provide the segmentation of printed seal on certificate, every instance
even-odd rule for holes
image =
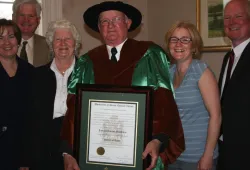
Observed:
[[[106,150],[102,147],[98,147],[97,150],[97,154],[100,155],[104,155],[105,151]]]

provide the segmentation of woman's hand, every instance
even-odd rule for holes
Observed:
[[[198,163],[198,165],[197,170],[212,170],[213,162],[213,156],[209,156],[203,155],[200,159]]]

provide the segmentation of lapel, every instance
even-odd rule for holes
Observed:
[[[134,68],[137,63],[141,58],[144,55],[145,51],[141,54],[141,50],[139,50],[139,46],[138,42],[134,40],[130,39],[128,39],[124,44],[121,50],[120,56],[120,60],[117,64],[116,66],[118,67],[115,77],[115,78],[120,76],[129,69],[132,68]],[[136,49],[137,47],[138,49]]]
[[[97,84],[113,84],[113,80],[114,72],[116,72],[116,70],[113,70],[113,67],[118,64],[111,61],[110,62],[108,52],[106,46],[107,45],[101,45],[101,46],[94,49],[88,52],[88,54],[90,58],[93,63],[93,68],[94,72],[95,82]]]
[[[45,38],[39,35],[36,35],[35,33],[34,38],[33,55],[33,65],[36,67],[47,64],[47,63],[52,60],[51,59],[50,52],[47,44]]]
[[[49,63],[43,66],[35,68],[36,71],[34,72],[36,73],[34,79],[35,79],[34,90],[35,97],[37,101],[36,103],[43,103],[43,112],[48,112],[45,114],[41,113],[41,118],[39,118],[42,122],[44,118],[47,121],[45,122],[50,122],[53,118],[54,103],[56,92],[56,86],[57,88],[56,81],[56,77],[54,73],[50,68],[52,62]],[[38,109],[42,106],[36,106]],[[40,110],[37,111],[40,112]]]
[[[73,70],[69,76],[67,82],[67,86],[69,86],[71,79],[72,74],[74,70],[73,68]],[[77,64],[78,58],[79,57],[75,56],[75,64],[74,69],[76,65]]]
[[[40,43],[39,38],[35,33],[34,37],[34,41],[33,48],[34,46],[33,53],[33,64],[35,67],[38,63],[39,65],[38,57],[36,56],[39,56],[39,51],[40,51],[38,47],[40,46]]]
[[[238,89],[238,84],[240,79],[242,79],[242,76],[245,75],[245,71],[249,69],[250,57],[249,58],[250,52],[250,44],[249,42],[243,51],[239,60],[231,76],[231,78],[229,82],[228,81],[227,89],[224,95],[225,95],[224,98],[225,100],[222,101],[224,101],[228,99],[231,98],[226,96],[232,96],[232,93],[235,93],[235,89]],[[225,67],[223,70],[223,74],[225,69]],[[222,77],[223,75],[220,76],[222,80]],[[220,80],[221,82],[223,81],[221,80]],[[228,55],[227,58],[229,57]]]
[[[219,89],[221,93],[221,89],[223,77],[225,69],[229,56],[230,51],[229,53],[228,51],[223,60],[222,67],[220,72],[219,81]]]
[[[232,82],[236,80],[237,78],[237,77],[241,76],[242,73],[241,72],[245,70],[245,69],[249,67],[250,58],[249,54],[250,56],[250,42],[249,42],[243,51],[239,60],[237,64],[231,77],[230,83],[232,80]]]
[[[52,95],[53,93],[53,98],[52,96],[53,100],[54,100],[56,92],[57,85],[56,81],[56,77],[55,73],[51,70],[50,65],[51,67],[52,62],[49,63],[45,65],[46,75],[45,74],[43,80],[44,82],[48,82],[47,84],[47,88],[50,89],[51,93]]]

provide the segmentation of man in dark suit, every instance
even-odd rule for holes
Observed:
[[[221,138],[222,142],[220,157],[220,170],[231,170],[249,169],[249,165],[250,159],[249,155],[250,149],[249,145],[250,143],[250,138],[248,137],[250,130],[250,102],[249,98],[250,94],[250,71],[249,67],[250,61],[250,14],[247,0],[232,0],[225,6],[224,13],[224,30],[226,34],[232,42],[232,50],[225,55],[222,66],[219,81],[219,85],[221,93],[221,105],[223,118],[222,129],[222,134]]]
[[[15,0],[13,4],[13,13],[12,17],[13,21],[17,23],[17,24],[21,30],[22,34],[22,41],[19,47],[18,51],[18,55],[22,58],[26,60],[31,64],[32,64],[36,67],[47,64],[50,60],[49,49],[45,39],[45,37],[35,34],[35,32],[40,22],[41,6],[37,1],[38,0]]]

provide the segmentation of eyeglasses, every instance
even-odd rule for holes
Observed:
[[[110,20],[111,19],[105,19],[99,20],[99,24],[102,26],[108,26],[112,21],[112,24],[117,25],[123,22],[125,19],[124,17],[115,17]]]
[[[170,37],[169,40],[170,43],[177,43],[179,41],[183,44],[187,44],[191,42],[193,40],[191,38],[185,37],[180,38],[174,37]]]

